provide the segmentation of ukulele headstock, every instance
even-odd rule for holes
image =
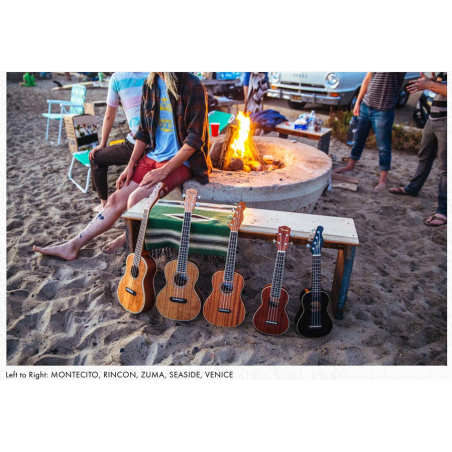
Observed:
[[[166,185],[162,182],[161,182],[156,185],[156,186],[151,194],[147,200],[145,206],[145,210],[150,210],[158,200],[160,197],[161,193],[164,189]]]
[[[184,200],[184,204],[183,202],[185,212],[190,212],[190,213],[195,209],[197,200],[198,198],[198,194],[197,190],[193,189],[187,189],[184,195],[183,194]]]
[[[243,221],[244,213],[244,211],[246,207],[246,203],[242,202],[240,202],[235,209],[231,221],[229,222],[229,226],[230,230],[234,232],[238,232],[240,226]]]
[[[310,245],[310,250],[313,255],[320,255],[324,240],[323,237],[323,232],[324,228],[322,226],[318,226],[315,231],[311,246]]]
[[[277,247],[278,251],[284,251],[288,248],[289,242],[291,235],[291,230],[289,227],[285,226],[281,226],[278,230],[276,244],[277,242]]]

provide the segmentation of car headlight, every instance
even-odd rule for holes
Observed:
[[[326,80],[328,84],[331,88],[335,88],[338,86],[339,82],[339,76],[335,73],[330,73],[326,78]]]
[[[271,83],[278,83],[281,79],[281,72],[270,72],[269,79]]]

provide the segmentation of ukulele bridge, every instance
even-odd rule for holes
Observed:
[[[228,309],[219,308],[218,311],[224,313],[231,313],[231,311],[232,310]]]
[[[136,294],[136,291],[133,290],[128,287],[125,288],[126,292],[127,292],[132,295],[135,296],[136,296],[137,292]]]
[[[176,297],[170,297],[170,301],[172,302],[184,304],[187,303],[187,299]]]
[[[270,321],[268,319],[265,323],[273,325],[277,325],[278,323],[274,321]]]

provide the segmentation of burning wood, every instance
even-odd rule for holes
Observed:
[[[254,143],[253,136],[254,131],[249,116],[240,112],[237,117],[238,126],[232,125],[227,128],[225,139],[222,145],[216,142],[211,149],[211,156],[214,166],[222,170],[229,171],[242,171],[246,172],[257,171],[255,172],[277,169],[285,166],[280,162],[275,160],[270,156],[262,156]],[[266,161],[265,157],[271,157]],[[270,167],[266,166],[270,163]]]

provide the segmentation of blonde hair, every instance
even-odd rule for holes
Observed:
[[[174,72],[163,72],[163,79],[166,85],[169,92],[171,92],[176,99],[177,100],[179,99],[179,95],[177,91],[177,80],[176,76]],[[148,77],[147,81],[148,87],[152,88],[154,82],[155,76],[158,72],[151,72]]]

